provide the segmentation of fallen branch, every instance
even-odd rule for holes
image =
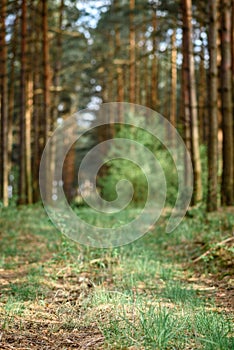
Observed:
[[[193,263],[196,263],[201,260],[206,256],[210,254],[216,247],[223,245],[234,240],[234,237],[230,237],[216,244],[215,248],[211,248],[204,253],[200,256],[193,260]]]

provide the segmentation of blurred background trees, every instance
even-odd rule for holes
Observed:
[[[179,130],[191,154],[194,170],[194,204],[206,201],[208,210],[213,211],[220,205],[233,205],[234,195],[234,127],[233,123],[234,77],[234,44],[233,40],[234,0],[210,0],[206,3],[194,0],[157,0],[153,1],[133,0],[84,1],[80,0],[2,0],[0,7],[0,92],[1,101],[0,182],[0,199],[3,206],[16,199],[20,205],[39,201],[38,171],[43,148],[55,128],[71,114],[83,108],[97,106],[103,102],[125,101],[144,105],[161,113]],[[87,142],[78,150],[74,146],[66,157],[64,169],[64,189],[69,201],[75,196],[75,156],[81,157],[93,144],[122,132],[112,129],[100,128],[87,136]],[[106,177],[108,169],[101,174]]]

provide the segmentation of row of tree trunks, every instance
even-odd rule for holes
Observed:
[[[20,141],[15,135],[20,152],[19,160],[15,161],[19,167],[19,203],[23,204],[39,200],[38,173],[40,157],[46,142],[56,123],[58,111],[62,47],[62,15],[67,6],[61,1],[56,25],[58,29],[55,35],[48,32],[48,0],[44,0],[37,2],[21,0],[19,9],[15,10],[16,16],[15,22],[9,26],[10,37],[6,32],[6,23],[8,27],[6,0],[2,0],[0,11],[0,74],[1,112],[0,197],[4,205],[8,205],[8,180],[13,139],[12,122],[15,118],[19,127]],[[195,79],[192,16],[192,0],[181,0],[183,11],[183,65],[182,74],[183,114],[185,129],[185,143],[192,156],[195,179],[194,204],[202,199],[201,174],[201,164],[199,150],[199,132],[201,141],[205,143],[208,133],[208,195],[207,206],[210,211],[217,209],[219,180],[217,176],[218,161],[223,160],[222,186],[222,205],[233,205],[234,151],[233,95],[234,87],[234,0],[217,0],[209,1],[209,36],[208,40],[209,58],[209,69],[207,69],[206,47],[202,47],[200,66],[197,70],[201,81],[198,92]],[[129,0],[126,5],[129,28],[124,31],[118,23],[114,22],[113,29],[108,33],[110,49],[105,72],[105,86],[102,86],[106,101],[122,100],[143,104],[157,110],[160,100],[165,115],[176,127],[177,103],[177,50],[176,29],[171,36],[171,51],[165,54],[165,61],[170,61],[168,68],[163,67],[164,61],[159,60],[157,54],[160,50],[156,33],[160,36],[161,22],[157,20],[158,15],[155,3],[142,16],[143,20],[142,27],[138,26],[141,14],[136,12],[138,4],[135,0]],[[222,158],[218,159],[217,143],[218,125],[218,108],[219,102],[222,116],[223,144]],[[49,46],[50,39],[56,47],[55,55],[50,57]],[[165,85],[159,86],[161,70],[164,75]],[[203,19],[198,19],[201,29],[201,33],[205,32]],[[209,131],[204,123],[206,115],[209,120]],[[220,80],[218,76],[219,54],[220,54]],[[20,87],[16,84],[18,73],[20,77]],[[206,103],[209,109],[209,114],[203,109]],[[110,64],[117,56],[119,63]],[[119,12],[118,1],[114,1],[117,10]],[[35,10],[35,19],[29,19]],[[220,40],[221,49],[219,53],[218,40]],[[205,81],[209,70],[209,82]],[[160,94],[163,89],[164,95],[162,100]],[[127,44],[126,52],[121,50]],[[50,87],[53,79],[53,91]],[[196,9],[198,2],[193,2]],[[159,64],[164,69],[158,69]],[[20,29],[16,22],[20,22]],[[221,35],[217,35],[219,28]],[[114,128],[110,134],[114,135]],[[208,88],[205,94],[206,83]],[[177,26],[173,23],[172,28]],[[53,161],[48,167],[53,165]]]

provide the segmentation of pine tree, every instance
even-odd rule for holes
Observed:
[[[183,59],[186,59],[188,72],[186,77],[188,84],[184,87],[189,90],[187,93],[189,97],[189,112],[190,118],[192,154],[192,159],[194,171],[194,193],[193,197],[194,203],[196,203],[202,200],[202,190],[201,167],[201,162],[199,148],[199,137],[198,124],[197,101],[196,90],[195,71],[192,34],[192,5],[191,0],[182,0],[183,24],[183,35],[187,38],[184,42],[185,44],[183,48]]]
[[[1,188],[0,198],[2,198],[3,204],[4,206],[8,206],[8,92],[7,67],[7,55],[6,32],[6,16],[7,4],[6,0],[3,0],[0,9],[0,71],[0,91],[1,123],[1,141],[0,145],[1,151],[0,163],[1,163],[0,169],[1,177],[0,190]]]
[[[223,163],[222,186],[222,205],[233,205],[233,136],[233,125],[232,92],[232,84],[231,61],[231,0],[223,0],[221,4],[221,50],[222,54],[221,71],[221,85],[222,107],[222,119],[223,141]]]
[[[209,56],[209,84],[208,88],[209,96],[209,131],[208,154],[208,186],[207,207],[208,211],[213,211],[217,210],[218,187],[218,119],[218,114],[217,97],[218,93],[217,80],[218,77],[217,62],[217,0],[209,0],[209,34],[208,38]]]

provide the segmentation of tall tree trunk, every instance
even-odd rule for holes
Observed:
[[[31,122],[33,111],[33,83],[32,74],[30,73],[27,83],[26,95],[27,95],[26,107],[25,116],[25,155],[26,177],[26,187],[27,201],[30,205],[33,201],[32,184],[32,178],[31,157]]]
[[[50,128],[50,76],[49,53],[48,30],[48,17],[47,0],[42,0],[42,40],[43,62],[43,118],[44,144],[45,146],[49,136]],[[45,173],[45,191],[47,199],[51,199],[52,195],[52,183],[49,183],[49,169],[50,165],[47,157],[45,161],[46,166]]]
[[[0,62],[0,86],[1,102],[0,100],[1,108],[1,160],[0,158],[1,164],[1,170],[0,168],[1,176],[1,183],[0,185],[1,189],[1,193],[0,198],[2,198],[3,204],[4,206],[8,206],[8,138],[8,108],[7,73],[7,55],[6,32],[6,26],[5,22],[6,20],[6,15],[7,5],[6,0],[3,0],[0,9],[0,51],[1,55]]]
[[[25,123],[26,101],[26,35],[27,31],[26,14],[26,0],[22,0],[21,11],[22,9],[21,26],[21,65],[20,88],[20,163],[19,186],[19,204],[25,204],[27,200],[26,195],[26,180],[25,157]]]
[[[32,183],[33,189],[33,203],[38,202],[40,197],[39,192],[39,174],[40,156],[42,152],[44,144],[43,139],[43,135],[41,131],[42,127],[41,123],[43,111],[42,106],[42,99],[41,70],[42,58],[40,54],[41,52],[42,35],[41,31],[37,34],[37,28],[41,26],[41,14],[36,13],[34,18],[33,25],[33,39],[34,43],[33,56],[33,62],[35,62],[33,69],[33,120],[32,122],[33,126],[32,130],[33,140],[32,153],[33,153],[32,176],[33,179]]]
[[[134,16],[135,4],[135,0],[129,0],[130,2],[130,13],[129,17],[130,25],[129,42],[130,46],[129,52],[130,56],[129,55],[130,63],[130,71],[129,84],[130,82],[129,91],[129,102],[131,103],[135,103],[135,33]]]
[[[18,18],[19,20],[18,14],[14,22],[14,27],[13,31],[11,45],[12,43],[12,56],[10,65],[9,80],[9,91],[8,112],[8,155],[9,169],[9,173],[10,173],[12,166],[12,158],[13,136],[13,118],[14,114],[15,96],[15,66],[16,54],[18,42]]]
[[[201,166],[201,162],[199,148],[199,137],[198,124],[197,101],[196,90],[195,73],[194,56],[193,52],[192,27],[192,5],[191,0],[182,0],[183,16],[183,35],[187,36],[187,46],[183,53],[187,57],[188,63],[188,82],[189,104],[189,108],[191,124],[191,131],[192,153],[192,158],[194,174],[194,193],[193,200],[194,204],[202,200],[202,189]]]
[[[74,198],[75,192],[74,188],[75,172],[75,146],[73,145],[69,150],[64,161],[63,172],[64,192],[69,203]],[[65,140],[65,143],[70,142],[67,140]]]
[[[147,72],[148,60],[147,49],[147,45],[146,41],[145,34],[147,30],[146,23],[146,19],[144,14],[143,13],[142,20],[143,23],[141,37],[140,39],[143,43],[141,50],[142,52],[140,62],[140,73],[139,71],[140,77],[140,105],[148,106],[147,105],[147,95],[148,85]]]
[[[120,102],[124,102],[124,79],[123,68],[122,66],[118,66],[117,69],[117,101]]]
[[[203,144],[207,144],[208,130],[207,109],[206,107],[207,103],[207,79],[205,65],[205,55],[204,53],[205,49],[204,44],[202,44],[201,59],[200,58],[199,71],[199,77],[198,98],[198,109],[199,131],[199,138],[201,143]]]
[[[39,189],[38,176],[39,172],[40,156],[40,139],[39,134],[40,136],[39,123],[41,110],[40,105],[40,97],[38,93],[40,87],[39,76],[39,67],[36,63],[35,68],[35,69],[33,73],[33,107],[34,105],[33,112],[33,153],[34,163],[32,167],[32,171],[33,181],[32,185],[33,187],[33,202],[37,202],[39,199]],[[35,58],[38,54],[38,51],[36,46],[35,53]]]
[[[222,197],[221,195],[223,205],[233,205],[233,137],[232,92],[232,84],[231,61],[231,0],[223,0],[221,6],[221,50],[222,54],[221,71],[221,84],[222,106],[222,119],[223,141],[223,163],[222,186]]]
[[[149,77],[147,73],[148,71],[148,55],[145,54],[143,60],[143,82],[144,86],[142,93],[144,93],[142,100],[143,100],[141,104],[147,106],[145,107],[150,107],[149,96]]]
[[[51,132],[53,132],[57,126],[58,112],[58,108],[60,100],[60,72],[61,68],[62,46],[62,30],[63,18],[64,4],[64,0],[61,0],[59,8],[58,32],[56,34],[56,52],[54,65],[53,86],[54,92],[52,109],[51,114]],[[54,187],[52,191],[56,191],[56,184],[59,179],[55,179],[55,173],[56,151],[56,147],[54,138],[51,139],[50,156],[50,170],[51,178],[55,180],[52,184],[53,188]]]
[[[217,62],[217,0],[209,0],[209,34],[208,38],[209,56],[209,83],[208,87],[209,105],[209,124],[208,157],[208,187],[207,206],[207,210],[211,212],[217,210],[217,196],[218,192],[217,188],[218,180],[217,176],[218,172],[218,107],[217,103],[218,93],[217,79],[218,75]]]
[[[44,122],[44,142],[46,143],[49,135],[50,125],[50,75],[49,56],[49,52],[48,31],[48,19],[47,0],[42,0],[42,33],[43,37],[42,42],[43,48],[42,46],[43,54],[43,96],[44,102],[43,106]]]
[[[157,57],[156,53],[157,47],[157,20],[156,7],[154,4],[153,8],[152,23],[153,30],[152,35],[152,43],[153,51],[152,55],[153,55],[151,71],[151,105],[150,107],[155,110],[156,110],[157,106]]]
[[[122,64],[118,64],[117,67],[116,72],[117,70],[117,101],[120,102],[124,102],[124,83],[123,70],[123,66]],[[119,25],[116,25],[115,28],[115,56],[117,59],[121,48],[121,42],[120,29]]]
[[[56,52],[54,66],[53,84],[54,92],[53,100],[52,121],[52,128],[51,126],[52,132],[55,125],[58,115],[59,94],[60,90],[60,74],[61,66],[62,46],[62,26],[63,18],[64,4],[64,0],[61,0],[61,2],[59,8],[58,32],[56,34]]]
[[[182,94],[183,94],[181,102],[183,114],[182,119],[181,117],[184,127],[184,140],[186,147],[190,154],[192,153],[191,144],[191,132],[190,134],[191,126],[190,114],[189,105],[190,107],[189,98],[189,88],[188,84],[189,80],[189,70],[188,65],[189,65],[187,52],[188,48],[188,39],[189,41],[187,30],[186,32],[184,27],[183,30],[183,35],[182,50],[183,54],[182,71]],[[189,183],[187,167],[188,167],[188,160],[186,154],[185,155],[185,168],[184,179],[185,185],[186,187]]]
[[[231,46],[232,64],[232,112],[234,117],[234,0],[232,0],[232,14],[231,21],[232,25],[231,32]],[[233,188],[234,186],[234,164],[233,166]],[[233,123],[233,143],[234,141],[234,121]],[[233,146],[233,165],[234,163],[234,144]],[[233,189],[233,201],[234,199],[234,187]]]
[[[171,39],[171,95],[170,114],[170,121],[173,126],[176,127],[177,98],[177,57],[176,38],[176,29],[174,29]]]
[[[139,105],[140,105],[141,97],[141,64],[140,60],[136,62],[136,73],[135,86],[136,84],[135,93],[135,103]]]

